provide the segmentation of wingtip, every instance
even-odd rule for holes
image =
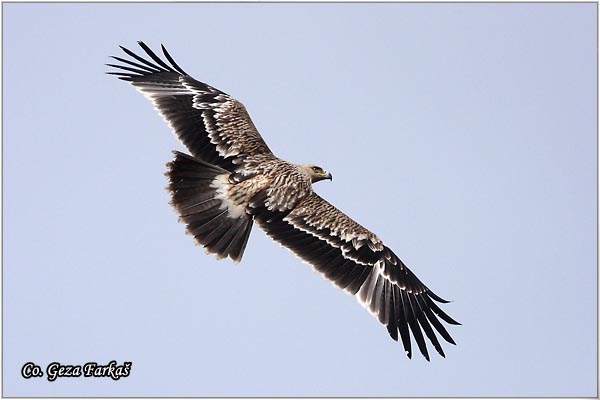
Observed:
[[[241,262],[242,258],[240,255],[236,256],[235,256],[231,254],[226,255],[232,260],[235,265],[237,265]]]
[[[175,70],[183,75],[188,75],[174,60],[173,58],[167,50],[163,43],[162,45],[161,43],[161,49],[164,55],[171,64],[171,65]]]
[[[444,358],[446,358],[445,354],[442,348],[440,347],[435,349],[437,350],[438,354]]]
[[[430,297],[436,301],[443,304],[447,304],[452,302],[451,300],[447,300],[439,296],[435,293],[429,289],[427,289],[427,293],[429,296]]]
[[[395,329],[390,325],[387,326],[388,332],[389,334],[392,339],[397,342],[399,339],[398,334],[398,330],[397,328]]]
[[[105,72],[105,74],[110,75],[116,76],[119,79],[125,81],[130,82],[133,80],[133,76],[131,74],[127,74],[116,72]]]

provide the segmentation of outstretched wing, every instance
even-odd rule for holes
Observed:
[[[194,156],[204,161],[232,171],[234,159],[248,155],[262,154],[271,152],[254,125],[243,104],[221,91],[192,78],[177,65],[165,48],[161,46],[167,62],[158,57],[151,49],[142,42],[137,42],[152,60],[150,61],[121,46],[121,48],[131,59],[111,57],[122,64],[106,64],[122,71],[108,73],[128,81],[152,101],[155,107],[169,124],[179,139]]]
[[[256,221],[269,236],[292,251],[340,288],[357,297],[358,301],[386,326],[391,337],[397,341],[399,334],[409,358],[412,356],[410,332],[424,357],[429,360],[424,333],[440,355],[445,356],[436,334],[440,335],[449,343],[456,344],[439,319],[451,324],[459,324],[440,309],[436,302],[447,303],[424,285],[392,251],[382,243],[379,238],[320,197],[314,193],[304,198],[289,214],[277,214],[264,208],[256,210]]]

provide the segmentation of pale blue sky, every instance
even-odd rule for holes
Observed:
[[[3,395],[12,396],[596,396],[597,331],[596,4],[4,4],[3,27],[3,286]],[[147,100],[129,85],[105,74],[109,55],[119,55],[118,44],[134,49],[139,39],[156,49],[163,42],[185,71],[243,101],[268,144],[281,157],[298,163],[315,163],[331,171],[336,179],[316,185],[317,192],[381,237],[431,289],[454,302],[443,308],[464,325],[449,328],[458,345],[446,345],[446,360],[434,354],[430,364],[417,355],[408,361],[400,344],[392,341],[383,327],[351,297],[338,290],[255,227],[241,265],[215,259],[193,244],[168,202],[164,172],[172,149],[184,150]],[[117,382],[107,379],[24,380],[19,373],[24,362],[77,364],[132,361],[131,376]]]

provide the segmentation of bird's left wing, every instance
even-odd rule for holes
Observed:
[[[146,59],[123,47],[120,48],[131,58],[111,57],[121,64],[106,64],[121,71],[109,73],[129,82],[153,102],[154,106],[169,124],[176,135],[195,157],[209,163],[232,171],[234,161],[238,156],[272,153],[262,138],[242,103],[223,92],[193,78],[183,71],[163,46],[162,48],[166,61],[157,56],[151,49],[142,42],[137,42],[151,60]]]
[[[357,297],[358,301],[386,326],[391,337],[397,341],[399,333],[408,357],[412,355],[410,332],[424,357],[429,360],[423,332],[440,355],[445,355],[436,335],[436,331],[449,343],[456,344],[439,319],[451,324],[459,324],[440,309],[436,302],[447,303],[424,285],[400,259],[373,234],[316,194],[306,196],[289,214],[279,214],[265,209],[256,211],[256,222],[272,238],[289,249],[312,266],[338,287]]]

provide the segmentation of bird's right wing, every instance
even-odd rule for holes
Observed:
[[[255,220],[269,236],[292,251],[338,287],[357,297],[358,301],[386,326],[391,337],[398,341],[399,334],[409,359],[412,355],[410,332],[424,357],[429,360],[424,334],[441,356],[445,355],[436,335],[436,331],[449,343],[455,343],[439,319],[451,324],[459,324],[438,307],[437,302],[448,303],[425,286],[403,262],[376,236],[313,192],[300,201],[291,212],[285,214],[257,208]]]
[[[122,64],[107,64],[122,71],[108,73],[129,82],[153,102],[155,107],[169,124],[176,135],[194,156],[208,163],[219,166],[231,171],[234,165],[233,161],[240,156],[260,154],[270,154],[271,152],[254,125],[243,104],[225,93],[206,84],[193,79],[180,68],[163,46],[162,49],[168,63],[163,60],[142,42],[137,42],[152,60],[148,60],[123,47],[120,48],[132,59],[128,59],[112,56]]]

